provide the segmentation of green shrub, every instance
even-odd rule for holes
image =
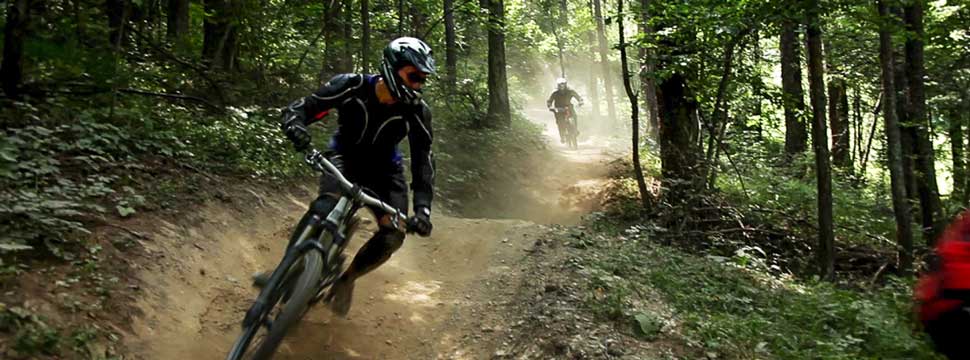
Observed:
[[[911,282],[894,279],[886,285],[866,292],[842,289],[825,282],[800,281],[790,277],[773,275],[752,264],[751,254],[732,258],[692,256],[670,247],[644,240],[629,239],[591,249],[597,256],[583,256],[588,273],[592,274],[591,293],[604,288],[608,293],[588,303],[591,310],[614,321],[646,310],[633,308],[631,296],[648,288],[656,289],[673,309],[688,344],[727,355],[731,358],[826,359],[937,359],[926,340],[915,332],[911,317]]]

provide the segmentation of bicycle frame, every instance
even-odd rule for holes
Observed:
[[[352,183],[328,160],[317,149],[312,149],[306,152],[305,162],[316,170],[337,179],[343,194],[326,218],[322,219],[313,214],[313,219],[301,234],[294,246],[286,252],[253,304],[247,312],[243,321],[243,327],[249,327],[264,312],[266,304],[275,302],[270,298],[278,284],[282,281],[287,270],[308,251],[315,250],[321,253],[325,266],[333,264],[347,240],[344,236],[349,219],[364,205],[372,206],[382,210],[389,214],[393,214],[392,226],[399,228],[406,225],[409,218],[399,210],[380,200],[365,193],[362,188]],[[329,231],[333,236],[326,244],[317,240],[306,241],[319,230]],[[324,237],[322,231],[317,239]]]

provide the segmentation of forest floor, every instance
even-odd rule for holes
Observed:
[[[576,151],[560,146],[551,115],[542,108],[525,113],[545,130],[546,144],[530,144],[491,155],[493,161],[474,165],[507,175],[471,186],[462,181],[459,201],[437,201],[434,233],[430,238],[410,237],[387,264],[359,281],[349,319],[336,318],[323,305],[312,309],[279,349],[279,359],[603,359],[895,358],[936,359],[923,339],[914,333],[903,315],[910,305],[906,295],[911,284],[896,281],[865,293],[776,274],[759,255],[742,248],[734,253],[702,252],[672,246],[681,235],[646,217],[623,215],[630,208],[640,209],[623,139],[587,134]],[[13,282],[0,282],[0,357],[14,359],[221,359],[239,333],[239,322],[257,292],[250,285],[250,274],[276,265],[290,231],[316,193],[313,179],[303,179],[302,185],[210,179],[191,194],[180,194],[172,211],[143,213],[97,228],[85,253],[61,264],[19,265]],[[351,241],[351,253],[376,229],[372,220]]]
[[[567,248],[549,245],[582,222],[582,216],[596,209],[609,175],[609,163],[622,154],[607,138],[590,137],[575,151],[553,144],[539,156],[522,157],[528,163],[516,165],[524,178],[511,186],[525,187],[507,193],[526,194],[510,201],[485,198],[467,205],[476,218],[436,215],[434,234],[428,238],[411,237],[386,265],[357,282],[354,305],[347,319],[337,318],[322,306],[312,309],[278,351],[281,359],[331,358],[336,359],[478,359],[512,357],[516,354],[532,358],[546,358],[537,351],[593,352],[605,345],[603,354],[615,355],[626,337],[597,327],[588,315],[570,321],[577,331],[587,331],[585,343],[570,345],[561,332],[547,331],[548,340],[528,334],[541,349],[527,349],[520,345],[525,329],[552,329],[544,322],[565,320],[560,315],[545,319],[542,314],[571,315],[554,304],[533,310],[544,297],[533,294],[537,282],[550,282],[537,288],[544,293],[570,286],[555,262],[564,252],[547,250]],[[277,197],[253,192],[255,202],[213,203],[177,223],[156,219],[143,219],[150,241],[145,252],[154,255],[138,273],[142,292],[135,302],[141,315],[134,317],[125,353],[144,359],[216,359],[223,356],[237,334],[239,321],[256,292],[249,285],[250,273],[273,266],[281,255],[286,237],[312,197],[313,189],[306,187],[305,194]],[[546,126],[546,137],[557,138],[549,113],[533,110],[531,117]],[[370,220],[349,246],[352,253],[376,228]],[[579,298],[565,290],[558,293],[565,298]]]

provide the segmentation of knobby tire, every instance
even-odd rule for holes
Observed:
[[[323,262],[321,253],[315,250],[311,250],[304,254],[302,259],[293,262],[293,266],[305,265],[293,285],[286,301],[265,337],[251,355],[244,357],[246,349],[252,342],[252,338],[263,324],[263,321],[256,321],[247,328],[237,341],[228,359],[242,359],[265,360],[271,359],[288,331],[297,323],[308,309],[318,290],[322,277]],[[287,292],[286,286],[281,286],[274,291]],[[281,298],[285,295],[281,293],[274,298]],[[266,309],[270,312],[275,305]]]

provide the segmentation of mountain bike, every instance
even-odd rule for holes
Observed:
[[[366,193],[365,189],[352,183],[318,150],[310,149],[305,154],[305,162],[315,170],[337,179],[341,189],[341,196],[335,206],[325,218],[314,215],[310,223],[287,251],[246,313],[242,325],[242,331],[227,356],[226,360],[252,359],[256,360],[271,359],[285,336],[311,307],[322,299],[341,272],[345,258],[343,252],[358,223],[356,212],[365,205],[382,210],[393,217],[390,226],[410,232],[414,222],[399,210]]]
[[[559,126],[561,134],[560,135],[565,141],[567,146],[571,149],[577,149],[578,146],[577,141],[578,136],[577,121],[576,115],[572,108],[573,107],[555,107],[548,109],[554,113],[563,113],[563,121],[565,122],[565,126]]]

